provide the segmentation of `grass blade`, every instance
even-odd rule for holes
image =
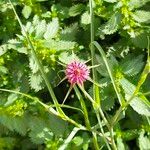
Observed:
[[[107,69],[110,77],[115,91],[119,101],[119,102],[122,107],[122,99],[120,93],[119,93],[116,85],[115,80],[112,74],[108,61],[106,56],[102,48],[98,43],[99,42],[94,41],[93,43],[99,51],[103,59]]]

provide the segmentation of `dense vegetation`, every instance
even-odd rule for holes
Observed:
[[[14,149],[25,150],[35,149],[44,150],[78,150],[111,149],[126,150],[130,149],[135,150],[150,150],[150,144],[150,61],[149,50],[150,20],[150,0],[64,0],[0,0],[0,103],[0,150],[10,150]],[[75,60],[81,62],[85,62],[90,69],[90,78],[82,84],[71,85],[65,78],[65,73],[66,65]]]

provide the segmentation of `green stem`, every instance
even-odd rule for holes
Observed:
[[[95,149],[96,150],[100,150],[97,139],[97,137],[96,133],[92,132],[93,138],[93,142]]]
[[[105,142],[108,149],[108,150],[112,150],[111,149],[106,138],[102,125],[100,118],[100,116],[98,112],[95,112],[96,114],[99,125],[101,132],[103,136],[104,142]]]
[[[112,148],[113,150],[117,150],[117,149],[114,138],[113,127],[111,127],[110,130],[111,143]]]
[[[120,104],[122,107],[122,99],[123,101],[122,97],[119,92],[117,88],[117,86],[114,78],[109,65],[107,58],[102,48],[98,43],[98,42],[95,41],[91,44],[94,44],[97,48],[99,51],[102,57],[108,71],[110,77],[115,91]]]
[[[58,150],[65,150],[68,145],[71,141],[75,135],[80,129],[75,127],[74,128],[68,137],[64,142],[63,145],[58,148]]]
[[[113,126],[110,126],[110,125],[105,116],[102,110],[100,109],[102,108],[99,108],[99,112],[101,116],[102,117],[104,122],[108,129],[110,133],[111,141],[111,145],[113,150],[117,150],[114,138],[113,134],[114,136],[113,131]]]
[[[84,117],[86,126],[88,130],[91,130],[91,127],[88,115],[88,113],[86,105],[80,92],[77,87],[78,86],[74,86],[74,89],[78,98],[82,109],[84,113]]]
[[[93,43],[94,39],[94,17],[92,0],[89,0],[90,12],[91,23],[90,26],[91,39],[91,43]],[[100,100],[99,91],[99,87],[97,85],[93,84],[93,92],[94,100],[97,104],[97,105],[93,107],[98,107],[96,106],[100,107]],[[91,54],[92,62],[92,66],[95,66],[96,65],[95,58],[95,49],[93,44],[90,44]],[[95,68],[92,68],[92,72],[93,80],[96,84],[97,78],[97,74]]]

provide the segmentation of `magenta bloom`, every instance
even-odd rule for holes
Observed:
[[[81,62],[75,61],[72,62],[67,65],[66,72],[66,76],[69,82],[73,85],[77,83],[77,84],[81,84],[82,85],[84,81],[86,81],[88,79],[90,71],[89,70],[89,69],[86,64]]]

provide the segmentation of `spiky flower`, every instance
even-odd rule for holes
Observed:
[[[82,85],[84,81],[86,81],[89,77],[90,72],[89,69],[86,64],[81,62],[75,61],[72,62],[67,65],[66,72],[66,76],[68,80],[71,84],[71,85],[78,84]]]

